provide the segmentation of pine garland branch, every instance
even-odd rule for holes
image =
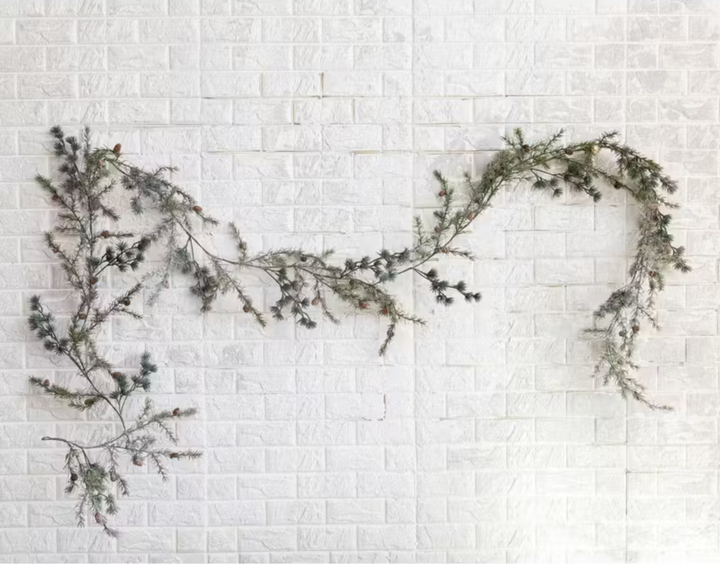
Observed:
[[[38,175],[38,183],[58,209],[55,231],[46,235],[46,244],[57,258],[80,302],[63,332],[37,296],[31,299],[29,325],[50,353],[68,358],[85,384],[74,389],[32,377],[32,386],[82,412],[104,404],[115,413],[120,432],[95,444],[82,444],[63,437],[43,437],[67,446],[68,493],[78,493],[77,516],[82,525],[88,510],[108,534],[115,534],[106,517],[117,512],[116,494],[129,495],[127,483],[120,474],[121,461],[126,457],[140,467],[148,460],[162,477],[167,477],[167,461],[197,458],[201,453],[192,450],[178,451],[159,446],[160,437],[175,444],[174,420],[195,415],[195,409],[156,410],[148,399],[138,414],[128,408],[128,397],[151,390],[151,376],[158,370],[146,352],[136,373],[127,373],[112,366],[97,349],[97,331],[115,315],[141,316],[129,306],[146,290],[153,299],[167,286],[174,272],[189,276],[194,282],[190,290],[199,299],[202,311],[209,311],[219,296],[234,293],[245,312],[263,327],[268,320],[241,284],[240,273],[257,272],[277,288],[278,296],[268,311],[275,320],[290,318],[307,329],[316,327],[318,314],[336,324],[340,321],[330,301],[338,301],[347,309],[386,317],[387,329],[379,353],[384,355],[400,324],[425,322],[405,309],[387,286],[407,273],[423,279],[439,304],[450,306],[458,296],[469,302],[480,301],[480,294],[469,289],[464,281],[445,280],[431,264],[448,255],[472,260],[473,256],[457,242],[505,185],[523,180],[556,198],[565,189],[586,195],[596,202],[601,198],[600,182],[628,192],[639,207],[639,228],[636,253],[623,286],[612,293],[594,314],[594,325],[588,331],[601,345],[595,373],[601,384],[615,384],[621,393],[655,409],[667,409],[652,402],[642,384],[635,379],[635,351],[642,321],[656,326],[654,307],[656,296],[663,289],[667,268],[688,271],[683,248],[675,246],[668,229],[672,217],[663,210],[677,206],[665,196],[675,193],[677,186],[656,163],[617,141],[614,133],[603,134],[595,140],[564,144],[562,131],[537,143],[529,143],[519,128],[506,141],[506,148],[497,152],[479,179],[467,175],[461,190],[436,171],[439,204],[428,227],[418,216],[413,223],[414,244],[398,251],[382,249],[375,255],[335,263],[332,251],[312,253],[296,247],[253,253],[235,225],[230,225],[235,254],[223,257],[201,241],[197,228],[219,225],[188,193],[171,180],[172,166],[146,171],[125,161],[120,144],[112,148],[93,148],[87,128],[81,141],[56,127],[51,130],[61,178],[57,183]],[[162,264],[128,290],[103,302],[96,287],[103,273],[139,270],[152,246],[166,249]],[[120,215],[107,200],[119,186],[129,193],[132,213],[152,218],[151,228],[140,234],[117,228]],[[609,170],[597,162],[600,151],[615,159]]]
[[[78,411],[89,411],[102,406],[109,408],[116,418],[119,431],[97,442],[82,443],[65,437],[45,437],[41,440],[57,442],[66,446],[67,494],[77,494],[76,514],[79,525],[85,525],[88,512],[107,534],[115,536],[118,532],[110,526],[108,517],[118,513],[117,494],[130,495],[127,483],[121,474],[123,460],[127,459],[139,467],[150,461],[163,477],[167,477],[167,461],[199,457],[200,453],[193,450],[175,450],[159,445],[158,436],[177,444],[174,428],[175,420],[194,416],[196,409],[157,410],[148,398],[139,414],[128,407],[128,399],[136,392],[148,392],[151,387],[151,377],[157,370],[148,353],[143,354],[137,372],[126,373],[116,369],[99,351],[97,345],[98,330],[114,316],[124,315],[136,318],[141,315],[129,307],[145,288],[143,280],[108,300],[101,300],[97,286],[104,271],[111,268],[119,272],[136,269],[145,261],[145,253],[151,242],[147,237],[112,228],[121,216],[107,201],[117,186],[103,157],[106,152],[91,147],[89,131],[85,130],[82,141],[56,127],[51,130],[61,178],[57,183],[38,175],[37,182],[58,208],[55,230],[45,234],[45,243],[57,259],[78,299],[77,307],[67,320],[57,320],[36,295],[30,299],[29,326],[48,351],[69,361],[83,384],[75,387],[53,383],[48,379],[30,378],[31,386]],[[103,244],[108,245],[103,252],[98,248]]]

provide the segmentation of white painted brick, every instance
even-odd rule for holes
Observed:
[[[567,39],[571,41],[581,41],[606,42],[621,41],[625,39],[625,25],[624,18],[620,17],[596,17],[592,18],[584,17],[569,17],[567,24]]]
[[[382,91],[382,78],[380,73],[367,71],[331,71],[323,73],[322,88],[322,93],[326,96],[378,96]]]
[[[352,66],[353,56],[352,48],[344,45],[302,45],[298,46],[294,46],[292,52],[292,60],[295,68],[299,70],[321,70],[344,69]]]
[[[628,41],[682,41],[686,39],[687,35],[688,24],[684,18],[676,16],[637,16],[627,18]],[[700,41],[712,39],[713,19],[704,19],[701,23],[698,18],[692,18],[688,21],[692,37]]]
[[[269,43],[283,42],[284,43],[315,43],[319,42],[320,32],[320,21],[312,18],[299,18],[287,19],[282,18],[278,19],[262,19],[262,41]]]
[[[354,531],[352,527],[338,526],[329,526],[306,527],[304,526],[298,527],[298,547],[302,550],[339,550],[355,548],[356,541]]]
[[[541,68],[546,69],[569,68],[588,68],[592,59],[592,50],[589,46],[582,44],[574,44],[570,45],[558,44],[540,44],[536,46],[535,59],[536,64]]]
[[[413,497],[415,489],[415,478],[413,473],[397,473],[393,472],[381,473],[372,473],[364,472],[358,474],[358,497],[363,498],[382,498],[387,497],[394,498]]]
[[[520,42],[552,42],[564,40],[566,35],[566,22],[563,18],[543,17],[535,18],[534,17],[511,17],[505,18],[505,38],[507,41]]]
[[[321,92],[321,76],[319,73],[307,72],[268,72],[263,73],[262,88],[262,95],[270,97],[280,97],[297,96],[301,97],[318,96]]]
[[[158,74],[145,75],[141,76],[140,91],[143,96],[150,97],[170,97],[177,98],[198,96],[200,91],[200,78],[198,74],[192,73],[156,73]]]
[[[147,71],[151,71],[164,70],[168,68],[168,48],[165,46],[154,46],[112,46],[108,47],[108,63],[109,67],[116,71],[136,71],[140,70]]]
[[[258,95],[260,91],[260,77],[258,74],[243,72],[209,72],[204,74],[201,86],[201,92],[203,96],[210,97],[244,98]]]
[[[665,68],[717,68],[718,60],[717,45],[711,44],[691,44],[665,45],[661,46],[660,53],[660,67]]]
[[[269,501],[267,504],[268,510],[267,519],[269,525],[278,525],[315,524],[323,523],[326,519],[325,503],[317,501],[300,501]]]
[[[510,71],[506,72],[506,94],[512,96],[524,96],[536,93],[540,95],[558,95],[564,93],[565,85],[565,73],[557,71],[551,71],[539,70],[533,67],[515,71]]]
[[[250,552],[270,550],[275,551],[284,551],[297,549],[297,534],[294,528],[288,527],[250,527],[246,528],[240,528],[238,536],[240,550]]]
[[[261,20],[257,18],[226,18],[205,18],[201,20],[201,40],[206,43],[246,43],[259,42],[261,33]]]
[[[220,527],[250,525],[259,525],[264,524],[265,518],[265,507],[262,502],[254,501],[232,501],[230,502],[215,502],[207,503],[208,523],[211,527]]]
[[[86,43],[90,44],[97,43],[117,44],[138,42],[139,38],[139,24],[137,20],[115,19],[102,20],[90,19],[78,21],[78,43]]]
[[[530,527],[519,525],[506,525],[495,524],[491,525],[479,525],[477,528],[477,544],[488,549],[504,547],[517,549],[530,547],[533,543],[534,537],[534,532]]]
[[[562,123],[585,122],[589,120],[592,113],[592,107],[589,98],[542,98],[537,101],[535,108],[535,118],[540,121],[555,123]]]
[[[41,19],[21,19],[16,22],[16,32],[17,42],[21,44],[53,44],[74,43],[76,39],[76,31],[77,23],[73,20],[67,20],[43,18]]]
[[[363,70],[373,69],[408,70],[411,68],[411,51],[408,46],[386,45],[379,46],[374,45],[370,46],[360,46],[355,49],[355,68]]]
[[[608,44],[601,50],[596,53],[596,67],[603,69],[621,69],[627,66],[627,68],[653,68],[657,67],[658,52],[656,45],[634,44],[627,45],[622,43],[616,44]]]

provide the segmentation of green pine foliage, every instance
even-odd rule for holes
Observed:
[[[31,377],[32,385],[79,411],[110,408],[118,422],[118,434],[91,445],[60,437],[43,437],[66,446],[67,492],[79,495],[77,517],[82,525],[88,513],[111,535],[107,517],[117,512],[116,496],[130,493],[121,474],[121,461],[151,465],[164,477],[172,460],[199,457],[200,452],[165,448],[176,443],[174,421],[196,414],[194,409],[157,410],[148,398],[139,410],[127,399],[149,391],[156,368],[147,352],[133,372],[118,370],[98,351],[98,332],[113,316],[141,317],[131,303],[145,299],[151,302],[178,275],[189,276],[202,312],[209,311],[220,295],[235,295],[245,312],[264,327],[267,315],[277,320],[291,319],[300,326],[313,330],[319,315],[337,324],[336,307],[375,314],[388,323],[379,353],[384,355],[400,323],[424,323],[405,309],[387,285],[404,274],[414,273],[425,282],[438,303],[449,307],[458,297],[470,302],[480,301],[480,294],[469,289],[464,281],[445,280],[431,264],[445,256],[472,259],[472,253],[459,244],[459,239],[488,207],[499,190],[510,182],[529,181],[533,188],[557,197],[566,189],[600,200],[599,183],[629,192],[639,209],[639,235],[627,282],[598,307],[590,334],[600,346],[596,375],[603,384],[615,384],[624,397],[631,397],[653,408],[663,408],[648,398],[644,386],[633,377],[636,367],[634,355],[642,321],[656,326],[654,304],[668,268],[689,271],[682,248],[674,246],[668,230],[671,216],[662,211],[676,206],[665,197],[678,189],[674,181],[665,175],[659,165],[617,141],[611,132],[589,142],[563,144],[561,132],[538,143],[529,143],[518,129],[477,180],[468,176],[459,190],[437,171],[439,205],[428,227],[419,217],[415,219],[413,246],[394,251],[382,249],[375,255],[334,263],[332,250],[316,254],[296,247],[253,253],[237,227],[230,225],[235,252],[225,257],[208,248],[198,233],[218,224],[186,191],[172,182],[170,166],[146,171],[125,161],[119,144],[112,148],[93,148],[88,129],[80,140],[53,127],[54,151],[60,162],[58,180],[37,176],[38,183],[57,207],[57,225],[45,237],[79,303],[69,319],[56,319],[37,296],[31,298],[29,325],[50,353],[68,358],[85,384],[74,389]],[[151,246],[163,250],[161,262],[152,264],[133,287],[115,296],[101,298],[96,285],[105,271],[139,271]],[[277,288],[277,298],[266,313],[257,306],[241,284],[240,273],[259,273]],[[116,189],[129,194],[131,213],[147,217],[147,229],[139,234],[117,228],[122,214],[109,203]],[[601,151],[615,159],[609,171],[597,162]]]
[[[61,437],[43,437],[43,440],[60,442],[67,448],[65,467],[67,474],[66,492],[78,496],[76,513],[79,524],[84,524],[88,515],[110,535],[117,533],[108,523],[108,517],[118,512],[117,495],[129,495],[127,483],[122,475],[123,461],[139,466],[150,465],[166,479],[169,465],[173,460],[199,458],[198,451],[167,448],[176,444],[175,421],[195,415],[196,409],[158,410],[146,396],[141,409],[133,409],[135,395],[150,392],[153,374],[158,371],[148,353],[143,353],[138,368],[127,372],[116,369],[103,355],[97,345],[98,334],[104,324],[114,316],[123,315],[139,318],[140,314],[131,308],[133,301],[141,299],[144,282],[139,282],[127,290],[109,298],[101,298],[97,288],[101,275],[107,271],[137,270],[145,260],[145,252],[158,234],[138,235],[112,229],[120,218],[119,214],[108,202],[116,184],[107,163],[112,151],[92,149],[88,130],[82,141],[71,136],[66,137],[60,128],[52,128],[55,154],[60,161],[58,182],[38,175],[37,181],[57,208],[57,223],[53,231],[45,234],[46,245],[57,258],[77,301],[77,307],[68,319],[57,319],[37,295],[30,299],[29,326],[48,352],[68,360],[83,384],[77,387],[70,387],[33,377],[30,381],[39,391],[81,412],[109,409],[117,421],[116,433],[92,444]]]

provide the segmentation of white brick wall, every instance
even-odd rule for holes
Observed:
[[[0,0],[0,562],[141,562],[434,561],[460,562],[719,560],[718,330],[718,150],[720,146],[720,2],[710,0]],[[674,414],[650,414],[595,386],[589,377],[594,356],[579,332],[626,265],[632,214],[614,193],[596,207],[579,197],[552,202],[519,186],[508,187],[466,240],[480,260],[440,265],[484,292],[483,304],[439,311],[419,281],[403,280],[397,287],[429,322],[426,328],[404,329],[384,363],[374,355],[383,328],[373,317],[347,318],[341,327],[322,325],[312,333],[281,324],[260,332],[231,302],[201,319],[183,288],[168,292],[141,325],[118,319],[108,336],[118,363],[147,346],[163,367],[155,390],[161,403],[199,405],[202,416],[178,429],[184,443],[206,449],[201,463],[177,469],[169,483],[140,471],[129,477],[134,496],[123,503],[118,541],[74,526],[73,503],[62,494],[62,451],[38,442],[45,433],[86,436],[93,425],[27,391],[26,376],[61,373],[24,328],[28,294],[39,291],[62,310],[59,274],[41,248],[39,233],[50,224],[49,207],[31,181],[37,171],[48,171],[46,129],[57,122],[71,129],[87,122],[103,143],[120,142],[138,163],[179,165],[179,178],[213,214],[236,222],[255,248],[301,243],[311,249],[334,246],[343,257],[408,242],[411,217],[434,204],[431,170],[479,172],[507,129],[519,124],[536,135],[565,126],[576,139],[617,128],[627,141],[660,160],[682,183],[676,235],[688,247],[694,272],[673,277],[660,305],[664,332],[648,337],[641,350],[642,376],[658,399],[676,406]],[[251,292],[261,301],[265,286],[250,280]]]

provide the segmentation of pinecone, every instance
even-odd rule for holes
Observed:
[[[50,386],[50,382],[49,379],[45,379],[43,382],[43,386],[47,388]]]
[[[194,212],[198,213],[202,211],[202,207],[198,205],[196,205],[192,208]]]
[[[113,151],[116,155],[120,153],[122,147],[120,143],[118,143],[113,147]]]
[[[176,407],[176,408],[173,409],[172,414],[173,416],[177,417],[180,413],[180,409]]]
[[[246,303],[243,307],[243,312],[248,313],[251,311],[251,307],[247,304]]]
[[[103,238],[107,238],[110,236],[110,232],[107,230],[103,230],[100,234],[101,237]]]

